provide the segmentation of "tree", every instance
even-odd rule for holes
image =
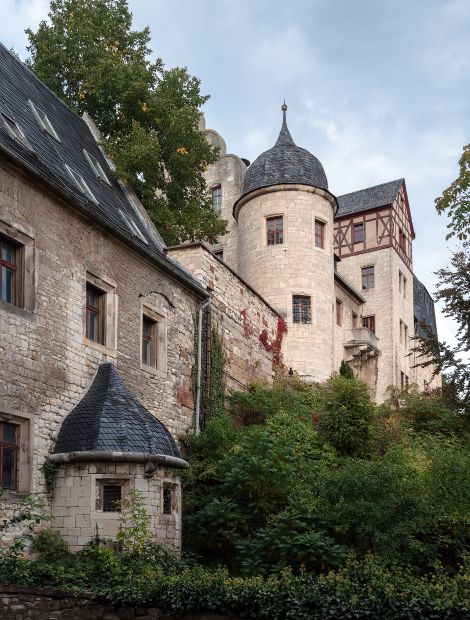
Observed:
[[[440,197],[435,200],[437,213],[441,214],[446,212],[451,221],[448,225],[450,231],[446,238],[457,236],[460,241],[466,241],[470,234],[470,144],[464,147],[462,155],[459,161],[459,176],[443,193]]]
[[[50,24],[42,20],[37,31],[27,30],[30,56],[28,63],[32,70],[76,113],[88,112],[100,129],[105,147],[116,164],[116,175],[126,181],[135,190],[166,242],[172,244],[187,240],[215,241],[226,229],[225,221],[218,219],[213,209],[203,174],[208,165],[217,160],[217,152],[198,129],[201,107],[208,98],[200,94],[200,80],[188,74],[185,68],[165,70],[162,60],[150,61],[149,28],[138,31],[132,31],[132,16],[125,0],[51,0],[49,16]]]

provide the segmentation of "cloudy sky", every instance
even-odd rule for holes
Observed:
[[[470,141],[470,0],[237,0],[129,0],[136,28],[150,26],[153,50],[169,66],[185,66],[202,81],[202,91],[212,97],[205,107],[207,125],[222,133],[229,151],[252,160],[275,142],[281,123],[280,105],[285,97],[288,107],[288,123],[295,142],[314,153],[324,164],[331,191],[337,195],[405,176],[415,226],[414,265],[418,277],[433,291],[434,271],[448,262],[449,248],[445,242],[446,220],[436,215],[433,201],[458,174],[457,162],[463,146]],[[27,41],[23,30],[47,17],[49,0],[0,0],[0,40],[25,58]],[[451,340],[452,324],[438,316],[441,337]]]

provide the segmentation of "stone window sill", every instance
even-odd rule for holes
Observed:
[[[85,346],[92,348],[102,353],[112,357],[115,358],[117,357],[117,351],[118,350],[109,348],[102,344],[88,339],[85,336],[84,341]]]
[[[18,317],[25,319],[29,321],[36,321],[36,314],[33,312],[24,309],[18,306],[0,301],[0,310],[2,310]]]

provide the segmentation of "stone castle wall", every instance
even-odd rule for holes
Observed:
[[[276,338],[279,316],[267,303],[229,268],[212,254],[204,245],[196,243],[171,248],[168,254],[184,266],[212,292],[211,309],[212,319],[217,325],[222,336],[226,352],[225,381],[228,390],[246,390],[251,383],[258,381],[269,381],[273,376],[273,352],[265,349],[260,342],[260,334],[266,329],[269,344]]]

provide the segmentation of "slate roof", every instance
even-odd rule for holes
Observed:
[[[93,382],[88,391],[82,399],[63,421],[54,450],[55,454],[87,451],[100,452],[125,452],[142,453],[150,455],[162,455],[181,458],[175,442],[169,431],[160,421],[141,405],[126,387],[113,364],[107,363],[100,366]]]
[[[413,295],[414,313],[415,321],[417,321],[415,329],[416,333],[422,338],[426,340],[429,336],[428,331],[419,323],[424,324],[430,329],[433,336],[437,339],[437,329],[434,304],[433,300],[426,288],[418,279],[414,274],[413,276]]]
[[[62,197],[85,213],[92,221],[97,222],[153,260],[198,292],[202,297],[206,294],[198,281],[186,270],[176,262],[165,256],[165,246],[159,234],[153,226],[139,211],[121,185],[113,176],[107,161],[85,120],[74,113],[15,56],[0,43],[0,151],[61,193]],[[43,129],[29,101],[39,110],[46,114],[59,140],[53,137]],[[95,201],[81,191],[67,169],[66,165],[82,177],[94,197]],[[21,129],[27,141],[27,146],[22,141],[13,138],[7,129],[8,118]],[[98,161],[110,184],[97,177],[83,150]]]
[[[339,207],[335,217],[337,218],[351,214],[391,204],[397,196],[401,186],[404,182],[404,178],[392,181],[336,197]]]
[[[297,146],[294,142],[287,127],[285,110],[283,106],[283,124],[278,138],[274,146],[260,155],[247,170],[244,183],[242,196],[259,188],[281,184],[304,184],[328,190],[328,182],[322,165],[318,159],[307,150]]]

